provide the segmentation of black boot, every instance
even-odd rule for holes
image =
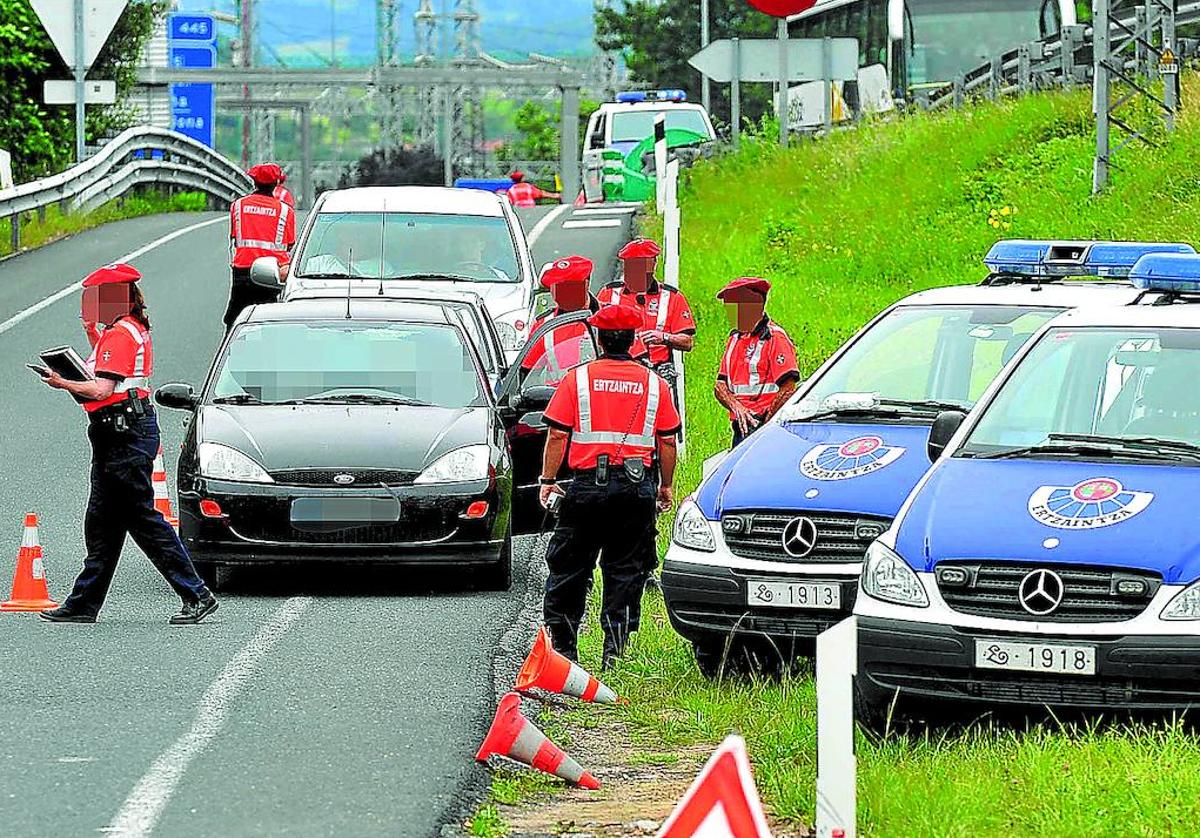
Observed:
[[[77,612],[69,610],[64,606],[57,607],[59,608],[39,612],[39,617],[49,622],[62,623],[92,624],[96,623],[97,619],[96,615]]]
[[[624,644],[620,643],[610,635],[606,635],[603,647],[601,669],[603,671],[608,671],[614,668],[624,653]]]
[[[578,655],[576,637],[575,633],[567,626],[556,626],[552,627],[548,625],[547,628],[553,649],[573,662],[578,662]]]
[[[198,601],[184,604],[179,614],[171,617],[169,621],[170,625],[191,625],[196,624],[217,609],[219,604],[216,598],[210,592],[206,597]]]

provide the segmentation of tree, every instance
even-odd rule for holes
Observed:
[[[70,68],[65,67],[28,0],[0,0],[0,146],[12,152],[15,178],[19,183],[65,169],[74,159],[73,106],[46,106],[41,103],[44,80],[72,78]],[[136,83],[136,69],[141,63],[142,52],[155,24],[167,10],[166,0],[138,0],[128,5],[89,73],[90,77],[116,80],[118,100],[115,106],[87,108],[86,136],[92,139],[119,131],[132,123],[132,113],[124,99]]]
[[[514,114],[513,123],[518,135],[515,141],[505,143],[497,152],[497,158],[504,164],[522,160],[529,161],[557,161],[560,155],[561,117],[561,105],[556,105],[552,111],[538,102],[527,100]],[[578,142],[581,149],[587,121],[593,112],[598,109],[599,103],[587,99],[580,101],[580,128]]]
[[[700,38],[699,4],[694,0],[624,0],[621,8],[605,8],[597,11],[596,24],[599,44],[603,49],[621,52],[635,82],[654,88],[683,88],[694,101],[700,100],[701,76],[686,61],[699,50]],[[776,20],[751,8],[745,0],[710,0],[710,32],[712,39],[771,36],[775,32]],[[743,118],[756,121],[770,108],[771,94],[767,85],[744,85],[742,107]],[[728,121],[729,113],[728,85],[713,84],[711,88],[713,117]]]
[[[443,184],[443,159],[437,156],[431,147],[424,146],[416,148],[404,148],[376,149],[363,157],[344,172],[339,180],[338,188],[361,186],[426,185],[439,186]]]

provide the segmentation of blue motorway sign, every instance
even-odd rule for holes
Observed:
[[[168,16],[168,39],[172,42],[179,42],[183,41],[213,43],[216,37],[215,22],[211,15],[173,13]]]
[[[173,129],[209,146],[214,147],[215,95],[214,85],[206,83],[177,83],[171,85],[171,117]],[[215,66],[215,49],[209,45],[181,46],[173,42],[169,45],[169,62],[172,67],[193,68],[209,68]]]

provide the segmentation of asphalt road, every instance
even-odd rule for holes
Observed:
[[[507,594],[466,591],[435,574],[339,567],[241,573],[215,616],[197,628],[169,628],[165,620],[179,604],[139,551],[129,543],[99,624],[56,627],[25,613],[0,616],[0,835],[71,835],[429,835],[465,815],[487,778],[471,759],[494,709],[493,667],[497,644],[517,618],[531,580],[532,542],[519,548],[514,589]],[[154,217],[113,224],[0,263],[0,454],[0,598],[6,598],[25,511],[37,511],[51,593],[62,599],[80,566],[88,454],[82,414],[64,395],[47,390],[23,366],[44,348],[69,343],[83,349],[76,292],[65,290],[97,265],[127,256],[164,236],[212,220],[136,256],[155,329],[156,381],[202,382],[219,341],[228,280],[223,214]],[[562,224],[602,219],[594,213],[542,208],[522,214],[538,264],[575,251],[597,261],[597,285],[614,274],[616,250],[629,237],[629,213],[610,215],[619,225]],[[183,436],[180,414],[160,412],[169,474]]]

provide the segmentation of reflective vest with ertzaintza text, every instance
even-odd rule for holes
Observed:
[[[272,196],[254,193],[240,198],[231,205],[231,235],[234,251],[232,267],[249,268],[255,259],[265,256],[274,256],[282,265],[288,261],[288,247],[295,242],[295,213],[287,204]]]

